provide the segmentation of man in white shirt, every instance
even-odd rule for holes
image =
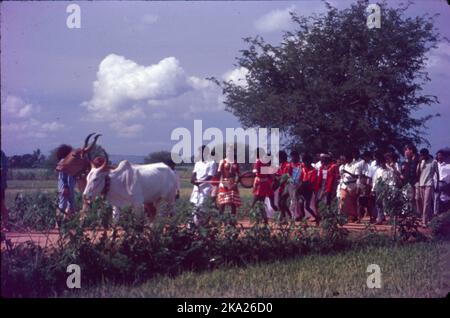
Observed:
[[[339,208],[340,212],[348,216],[349,222],[355,222],[358,216],[357,207],[357,184],[356,184],[360,172],[360,168],[355,158],[354,154],[348,154],[340,158],[345,160],[339,169],[341,177],[339,189],[340,189],[340,206]]]
[[[445,149],[441,149],[436,153],[436,158],[438,165],[439,179],[436,179],[436,186],[438,185],[439,191],[435,191],[434,202],[434,214],[436,214],[450,210],[450,148],[447,152]]]
[[[376,224],[379,225],[383,223],[385,219],[384,207],[381,202],[376,200],[377,193],[379,190],[379,186],[383,183],[392,188],[396,187],[398,183],[399,177],[396,171],[394,159],[392,153],[388,152],[383,155],[379,153],[375,156],[377,157],[376,164],[376,169],[373,175],[372,180],[372,191],[375,196],[375,201],[377,216],[377,220]]]
[[[358,163],[357,173],[359,176],[357,181],[358,195],[358,208],[359,220],[360,222],[365,215],[366,211],[370,218],[371,222],[375,222],[376,215],[374,215],[374,200],[372,200],[371,190],[372,184],[371,179],[374,172],[370,165],[374,155],[369,151],[365,151],[362,156],[362,159]]]
[[[203,145],[199,150],[201,159],[195,163],[194,169],[191,176],[191,183],[194,185],[192,193],[190,198],[190,202],[193,203],[196,208],[194,212],[194,216],[193,220],[195,225],[200,225],[203,221],[205,212],[202,208],[205,203],[210,196],[212,189],[212,185],[208,182],[215,176],[214,164],[209,160],[210,155],[209,148]]]

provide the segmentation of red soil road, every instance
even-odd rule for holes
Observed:
[[[34,231],[26,232],[7,232],[3,233],[8,241],[13,245],[26,242],[31,241],[43,247],[57,247],[59,237],[59,233],[57,229],[44,232],[38,232]],[[359,236],[357,234],[363,234],[365,229],[367,228],[368,219],[363,219],[363,223],[349,223],[343,226],[348,229],[351,235]],[[392,226],[388,225],[372,225],[371,227],[374,232],[388,235],[392,235]],[[243,218],[237,222],[242,225],[244,229],[250,228],[252,224],[248,218]],[[422,233],[428,236],[430,235],[430,229],[421,229]],[[1,249],[6,248],[5,241],[1,241]],[[314,222],[308,221],[308,226],[315,227]],[[97,236],[101,235],[103,231],[97,231]]]

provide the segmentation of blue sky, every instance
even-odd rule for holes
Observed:
[[[111,153],[144,155],[157,150],[169,150],[177,142],[169,140],[172,129],[179,127],[193,128],[193,119],[203,119],[203,128],[216,127],[222,129],[241,126],[236,118],[223,110],[222,97],[219,88],[204,79],[212,75],[218,78],[237,80],[242,76],[242,70],[236,69],[235,58],[245,46],[242,37],[261,35],[269,42],[278,43],[284,30],[293,29],[288,14],[290,9],[301,15],[324,12],[325,6],[319,1],[227,2],[88,2],[78,1],[81,11],[81,29],[69,29],[66,25],[68,2],[1,2],[1,82],[2,148],[8,155],[28,153],[38,147],[45,153],[63,142],[78,146],[89,132],[99,132],[103,134],[99,142]],[[450,44],[444,42],[431,53],[428,68],[432,82],[426,86],[425,93],[437,95],[441,103],[419,113],[441,113],[441,117],[428,122],[428,138],[434,151],[441,147],[450,145],[450,112],[448,84],[450,80]],[[442,35],[450,38],[450,10],[445,0],[417,1],[408,12],[410,16],[441,13],[436,24]],[[346,7],[353,1],[329,1],[340,9]]]

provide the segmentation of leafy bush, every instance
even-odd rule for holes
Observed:
[[[379,182],[376,189],[376,200],[379,207],[381,206],[384,211],[390,218],[390,222],[393,226],[393,239],[397,241],[397,232],[401,241],[406,241],[412,238],[416,240],[424,240],[425,238],[419,230],[419,219],[412,206],[410,198],[413,190],[409,184],[402,187],[391,186],[383,182]]]
[[[264,207],[261,203],[249,212],[254,225],[247,229],[239,225],[236,218],[229,214],[220,214],[211,204],[208,208],[209,221],[199,227],[190,227],[185,225],[192,214],[192,208],[185,199],[177,203],[179,213],[171,218],[158,218],[154,224],[145,223],[145,214],[125,209],[118,224],[113,224],[111,219],[112,207],[98,199],[93,204],[86,218],[82,221],[77,217],[65,222],[60,228],[59,239],[55,247],[41,247],[31,242],[15,245],[5,243],[7,248],[2,253],[2,292],[4,296],[45,296],[58,293],[66,288],[66,267],[70,264],[78,264],[82,271],[82,286],[91,286],[106,282],[136,284],[159,274],[176,275],[186,270],[193,271],[203,271],[225,266],[244,266],[251,263],[296,257],[312,252],[324,252],[343,247],[342,241],[346,236],[336,224],[336,214],[324,215],[324,227],[325,237],[321,239],[319,228],[310,228],[305,224],[287,223],[266,224],[262,214]],[[47,229],[54,226],[55,201],[52,196],[40,194],[35,196],[18,196],[14,209],[14,220],[16,224],[23,219],[22,226],[40,229]]]
[[[45,231],[54,228],[56,220],[55,218],[57,205],[57,192],[49,194],[45,193],[24,194],[18,193],[14,201],[14,205],[9,210],[9,221],[12,225],[12,230],[22,230],[26,229],[31,230]]]
[[[432,235],[434,239],[443,240],[449,240],[450,238],[450,211],[439,215],[431,220],[430,225],[430,227],[432,231]]]

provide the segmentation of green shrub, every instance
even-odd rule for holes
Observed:
[[[26,230],[32,230],[43,231],[51,229],[55,227],[57,202],[57,192],[51,193],[17,194],[13,205],[9,210],[9,221],[12,225],[12,229],[21,231]]]
[[[262,204],[258,204],[249,212],[253,223],[251,227],[246,229],[239,225],[235,217],[227,213],[221,215],[213,205],[208,206],[209,221],[198,227],[186,226],[192,215],[193,208],[186,199],[177,203],[178,211],[176,216],[169,218],[158,217],[152,225],[145,221],[146,215],[124,208],[119,224],[113,224],[111,217],[112,207],[98,198],[93,204],[86,218],[82,223],[77,217],[65,222],[60,226],[59,239],[55,247],[41,247],[31,242],[14,245],[5,242],[6,250],[2,250],[2,295],[9,297],[49,296],[61,293],[66,287],[66,269],[69,264],[77,264],[81,267],[83,288],[107,282],[115,284],[138,284],[157,275],[176,275],[184,271],[202,271],[231,266],[242,266],[262,262],[269,262],[297,257],[311,253],[327,253],[340,251],[350,248],[351,244],[347,238],[348,232],[340,226],[344,223],[343,217],[337,213],[335,207],[322,211],[322,224],[320,228],[310,227],[304,222],[299,224],[294,222],[286,223],[277,222],[269,225],[264,222]],[[25,224],[33,222],[43,228],[54,226],[54,202],[51,196],[40,195],[20,197],[17,201],[16,222],[22,217],[33,215]],[[376,244],[385,244],[377,241]]]
[[[449,240],[450,238],[450,211],[439,215],[433,218],[430,223],[430,227],[432,231],[432,236],[434,239],[443,240]]]
[[[425,239],[424,235],[419,231],[419,220],[418,216],[414,210],[410,199],[411,195],[412,187],[408,184],[402,187],[394,187],[389,185],[384,182],[380,182],[375,190],[376,192],[376,200],[378,205],[381,206],[384,211],[390,218],[390,222],[393,226],[393,239],[397,241],[397,233],[401,241],[407,241],[410,239],[421,240]]]

